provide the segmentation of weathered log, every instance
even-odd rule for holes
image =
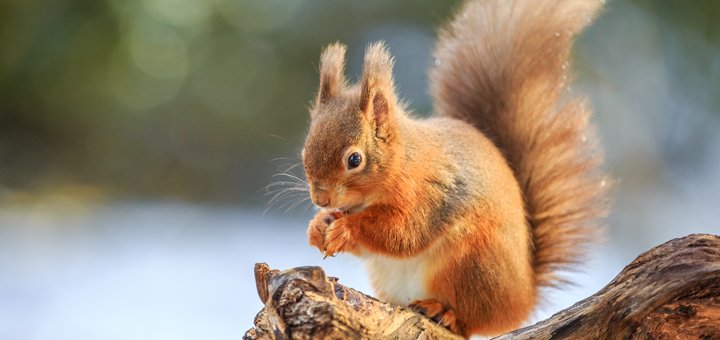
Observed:
[[[672,240],[642,254],[629,265],[611,282],[597,293],[554,315],[546,320],[500,337],[499,339],[554,339],[571,338],[610,339],[720,339],[720,236],[696,234]]]
[[[405,307],[393,306],[339,284],[335,278],[328,278],[320,267],[300,267],[284,271],[272,270],[265,263],[255,264],[255,273],[258,295],[266,305],[255,318],[255,326],[245,334],[245,339],[380,339],[388,338],[403,339],[445,339],[460,338],[443,327]]]
[[[712,235],[692,235],[669,241],[642,254],[622,271],[612,282],[595,294],[539,323],[502,335],[497,339],[679,339],[720,339],[720,237]],[[405,307],[386,304],[338,283],[336,279],[327,277],[320,267],[301,267],[284,271],[272,270],[265,264],[256,264],[255,271],[258,293],[265,306],[255,318],[255,326],[245,334],[245,339],[275,339],[344,338],[367,339],[389,338],[402,339],[444,339],[457,337],[431,320]]]

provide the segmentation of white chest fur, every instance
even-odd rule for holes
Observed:
[[[426,251],[414,257],[405,259],[397,259],[388,257],[381,255],[369,254],[363,257],[367,269],[373,286],[380,298],[388,302],[395,304],[406,305],[415,300],[429,298],[425,283],[429,274],[427,262],[429,258],[429,251]]]

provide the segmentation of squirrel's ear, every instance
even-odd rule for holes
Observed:
[[[321,55],[320,62],[320,85],[317,99],[318,103],[325,103],[331,98],[337,96],[340,92],[346,88],[346,80],[344,74],[344,69],[346,49],[345,45],[338,43],[334,43],[325,48]]]
[[[392,70],[393,66],[393,59],[382,41],[369,45],[365,54],[363,75],[362,76],[361,88],[360,109],[370,121],[374,122],[376,129],[376,134],[379,138],[383,139],[387,138],[390,133],[389,124],[394,109],[397,104],[394,90]]]

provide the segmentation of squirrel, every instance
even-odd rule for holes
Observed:
[[[595,239],[607,207],[608,180],[602,170],[602,157],[585,103],[568,92],[569,53],[575,36],[592,21],[602,6],[602,0],[488,0],[466,2],[440,32],[429,76],[435,112],[428,118],[413,117],[396,94],[392,72],[394,60],[383,42],[370,44],[366,49],[362,74],[357,83],[349,84],[344,75],[346,47],[339,43],[328,45],[320,55],[319,89],[310,110],[310,125],[301,154],[312,201],[320,209],[307,228],[309,243],[329,257],[345,251],[364,259],[373,288],[382,301],[409,306],[460,335],[494,335],[517,328],[525,322],[541,299],[540,288],[557,287],[566,282],[556,273],[582,260],[587,244]]]

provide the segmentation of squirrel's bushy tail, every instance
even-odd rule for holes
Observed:
[[[609,186],[599,168],[603,158],[596,146],[596,138],[589,122],[590,113],[580,100],[569,95],[568,78],[570,49],[575,35],[591,22],[604,1],[598,0],[489,0],[467,2],[441,33],[435,53],[435,63],[430,74],[436,112],[467,121],[479,129],[501,149],[513,170],[524,194],[527,214],[533,237],[535,278],[538,286],[553,286],[559,282],[555,272],[577,262],[584,251],[582,246],[593,238],[597,221],[607,210],[606,193]]]

